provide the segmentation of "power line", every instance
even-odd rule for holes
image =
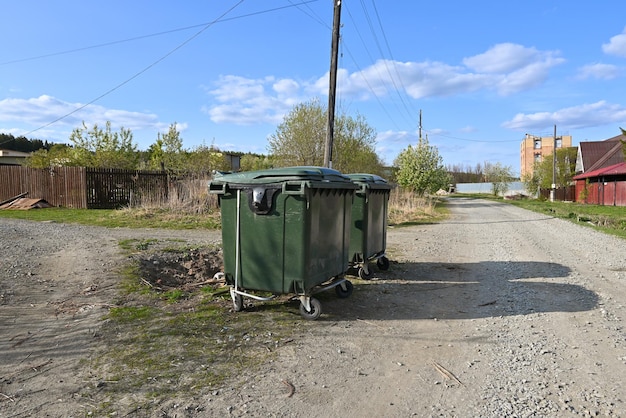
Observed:
[[[237,16],[194,25],[159,32],[150,34],[141,35],[129,38],[118,40],[82,47],[61,51],[23,58],[0,62],[0,66],[36,60],[63,55],[94,49],[130,42],[136,41],[148,38],[155,37],[188,30],[215,24],[216,23],[222,23],[276,11],[288,8],[295,7],[301,10],[299,6],[305,5],[310,9],[309,4],[320,0],[307,0],[301,2],[285,6],[278,7]]]
[[[225,12],[215,20],[206,24],[203,28],[161,57],[143,69],[121,83],[110,89],[96,98],[66,114],[48,123],[26,133],[24,136],[29,135],[68,117],[94,103],[125,85],[158,64],[183,47],[205,31],[215,23],[222,20],[221,19],[241,4],[245,0],[241,0]]]
[[[452,139],[469,142],[486,143],[502,143],[519,142],[522,141],[518,139],[516,140],[476,140],[465,138],[456,137],[439,133],[431,132],[433,131],[423,130],[427,133],[433,136],[439,136],[447,138]]]

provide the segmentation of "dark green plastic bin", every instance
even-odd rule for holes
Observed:
[[[377,175],[362,173],[356,173],[347,175],[358,188],[355,195],[352,207],[350,242],[349,252],[351,268],[356,269],[359,277],[365,279],[370,277],[369,263],[375,261],[380,270],[387,270],[389,266],[389,261],[385,254],[386,248],[387,221],[388,215],[388,202],[392,186],[384,179]]]
[[[335,287],[339,297],[348,297],[352,291],[352,284],[343,277],[349,266],[349,238],[352,201],[357,187],[350,179],[335,170],[319,167],[291,167],[285,168],[236,173],[219,176],[209,183],[209,192],[219,195],[222,221],[222,237],[225,281],[230,285],[234,306],[237,311],[243,308],[243,296],[265,301],[271,298],[253,294],[254,291],[268,292],[273,295],[292,294],[300,296],[302,315],[308,319],[316,319],[322,313],[319,301],[310,297],[313,293]]]

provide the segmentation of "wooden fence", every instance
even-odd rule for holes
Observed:
[[[575,201],[575,186],[566,186],[555,189],[554,199],[557,201]],[[551,189],[540,189],[540,196],[545,199],[549,199],[550,197]]]
[[[576,190],[577,202],[590,204],[610,206],[626,206],[626,178],[623,176],[616,176],[606,181],[596,181],[588,183],[583,179],[576,181]]]
[[[17,166],[0,166],[0,202],[27,192],[27,198],[45,199],[51,206],[77,208],[118,208],[147,197],[154,201],[167,198],[168,192],[168,184],[167,173],[160,171],[142,171],[111,169],[99,169],[79,167],[55,167],[47,169],[35,169]]]

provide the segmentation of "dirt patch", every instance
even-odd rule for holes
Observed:
[[[199,286],[223,284],[223,280],[215,278],[216,273],[223,272],[222,249],[214,248],[195,248],[191,249],[169,250],[136,254],[132,258],[138,265],[138,270],[141,274],[141,279],[156,291],[167,291],[176,289],[187,292],[198,290]]]

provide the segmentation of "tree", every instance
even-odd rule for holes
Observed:
[[[324,162],[324,154],[326,139],[327,111],[315,98],[314,100],[296,105],[289,113],[278,127],[276,132],[270,136],[268,149],[276,166],[322,166]],[[372,174],[381,174],[384,168],[375,151],[375,131],[368,125],[363,117],[352,118],[344,114],[339,114],[335,119],[332,165],[334,169],[347,173],[354,172],[368,172]]]
[[[111,122],[107,121],[104,129],[99,128],[97,124],[94,124],[93,128],[89,131],[84,121],[81,128],[77,128],[73,130],[69,138],[70,141],[73,145],[68,162],[64,165],[106,168],[131,169],[136,169],[139,156],[137,152],[137,147],[133,142],[133,136],[131,131],[122,127],[119,132],[113,132],[111,128]]]
[[[210,173],[214,170],[221,171],[227,171],[231,169],[229,162],[224,154],[212,145],[210,147],[203,144],[188,152],[187,155],[187,172],[194,175],[201,176]]]
[[[296,105],[289,113],[278,127],[276,132],[270,136],[268,149],[278,165],[283,166],[319,166],[323,165],[325,137],[325,111],[317,100]]]
[[[534,162],[532,174],[525,176],[522,180],[527,191],[533,194],[537,194],[540,189],[550,189],[553,181],[553,154],[549,154],[542,161]],[[555,183],[557,188],[567,187],[570,184],[575,173],[576,166],[577,148],[572,147],[560,148],[556,150],[556,172]]]
[[[449,165],[446,166],[446,170],[450,173],[453,178],[452,183],[477,183],[484,182],[484,177],[482,164],[479,163],[474,167],[467,165],[464,166],[459,164]]]
[[[443,165],[443,160],[435,146],[430,146],[428,142],[427,138],[420,138],[416,147],[410,145],[398,155],[394,163],[397,168],[396,178],[400,186],[411,190],[420,196],[429,193],[434,193],[442,188],[446,188],[451,180],[450,176]]]
[[[269,169],[273,167],[273,164],[271,158],[261,155],[256,155],[248,153],[241,156],[240,165],[241,171],[251,171],[256,170]]]
[[[187,156],[183,148],[183,141],[177,128],[177,122],[170,124],[168,132],[165,134],[158,133],[156,141],[149,148],[150,161],[149,164],[150,168],[160,170],[167,170],[171,172],[180,172],[185,169]]]
[[[30,154],[25,160],[24,165],[33,168],[47,168],[57,166],[63,166],[67,165],[71,158],[72,149],[65,144],[54,144],[49,150],[42,148]]]
[[[382,174],[383,163],[381,161],[375,150],[376,140],[376,133],[374,129],[368,125],[364,117],[359,114],[354,118],[344,115],[340,115],[335,124],[333,147],[333,167],[343,172],[348,173],[364,172],[374,174]]]
[[[500,163],[493,164],[485,162],[484,167],[484,173],[486,181],[492,183],[492,193],[495,197],[506,193],[509,189],[510,183],[514,177],[512,168],[509,166],[505,166]]]
[[[15,137],[11,134],[0,133],[0,149],[12,150],[17,151],[28,153],[37,151],[41,149],[45,149],[49,150],[53,144],[47,141],[43,141],[38,139],[28,139],[23,136]]]

